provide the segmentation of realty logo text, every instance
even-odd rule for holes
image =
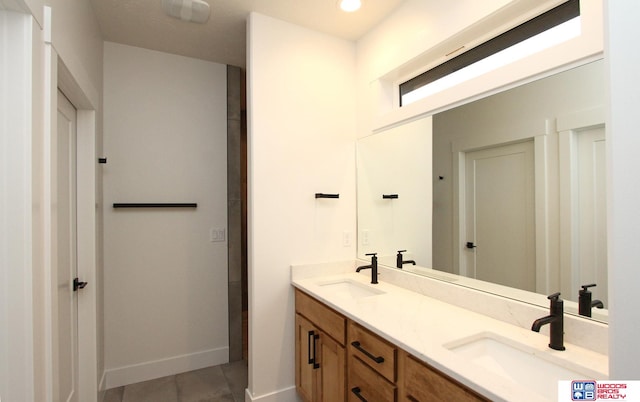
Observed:
[[[591,380],[587,381],[572,381],[571,385],[572,401],[585,401],[608,400],[626,400],[627,394],[626,395],[627,384],[623,383],[616,383],[598,382]]]

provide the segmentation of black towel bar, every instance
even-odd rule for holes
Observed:
[[[112,208],[197,208],[197,203],[114,203]]]
[[[397,199],[399,198],[398,194],[383,194],[382,197],[384,199]]]
[[[316,193],[315,196],[315,198],[339,198],[339,194],[332,194]]]

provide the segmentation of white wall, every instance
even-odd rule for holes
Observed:
[[[248,27],[249,199],[249,329],[249,378],[248,397],[253,400],[268,401],[296,401],[294,386],[294,308],[293,290],[290,284],[290,265],[296,263],[351,259],[355,256],[355,49],[354,44],[258,14],[251,14]],[[340,199],[314,199],[316,192],[340,193]],[[346,230],[351,238],[351,244],[343,247],[343,234]]]
[[[637,51],[629,52],[632,40],[640,36],[640,27],[636,18],[640,13],[640,3],[634,0],[618,0],[605,2],[606,44],[606,56],[609,87],[609,110],[607,134],[610,138],[607,151],[609,196],[608,201],[608,218],[610,325],[610,378],[623,380],[640,380],[640,349],[636,346],[640,335],[640,300],[638,296],[638,285],[640,281],[640,258],[635,243],[640,225],[640,214],[636,211],[640,201],[640,189],[636,184],[640,163],[637,155],[640,144],[637,115],[640,107],[639,87],[636,74],[640,67],[640,56]]]
[[[210,242],[210,228],[227,228],[226,154],[226,65],[219,64],[106,42],[105,46],[104,147],[108,162],[104,167],[105,317],[105,362],[107,370],[106,388],[228,362],[227,268],[227,242]],[[197,202],[197,209],[113,209],[112,203]]]

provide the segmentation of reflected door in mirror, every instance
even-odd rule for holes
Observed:
[[[533,141],[493,147],[465,153],[465,208],[466,240],[475,244],[473,248],[461,247],[466,272],[460,271],[463,275],[482,280],[530,291],[535,291],[535,282],[534,172]]]

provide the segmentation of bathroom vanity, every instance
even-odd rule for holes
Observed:
[[[305,293],[296,289],[295,294],[296,306],[296,385],[299,395],[306,401],[336,401],[345,400],[354,401],[413,401],[430,400],[487,401],[483,397],[434,368],[426,364],[394,344],[389,342],[339,313]]]
[[[530,313],[522,313],[522,325],[517,325],[439,300],[438,292],[470,291],[475,302],[495,307],[494,296],[459,287],[441,288],[454,285],[382,267],[378,284],[370,284],[370,272],[356,273],[354,262],[292,267],[292,283],[295,288],[295,311],[296,385],[299,395],[306,401],[415,401],[438,400],[475,401],[487,400],[500,401],[522,400],[524,394],[529,401],[557,400],[557,380],[590,379],[607,379],[607,354],[588,347],[577,337],[567,336],[565,352],[549,349],[549,332],[535,333],[530,330],[532,318],[546,312],[535,305]],[[565,332],[577,332],[572,320],[577,317],[570,317]],[[528,309],[509,306],[512,315]],[[415,286],[404,286],[402,280]],[[508,304],[516,301],[501,301]]]

